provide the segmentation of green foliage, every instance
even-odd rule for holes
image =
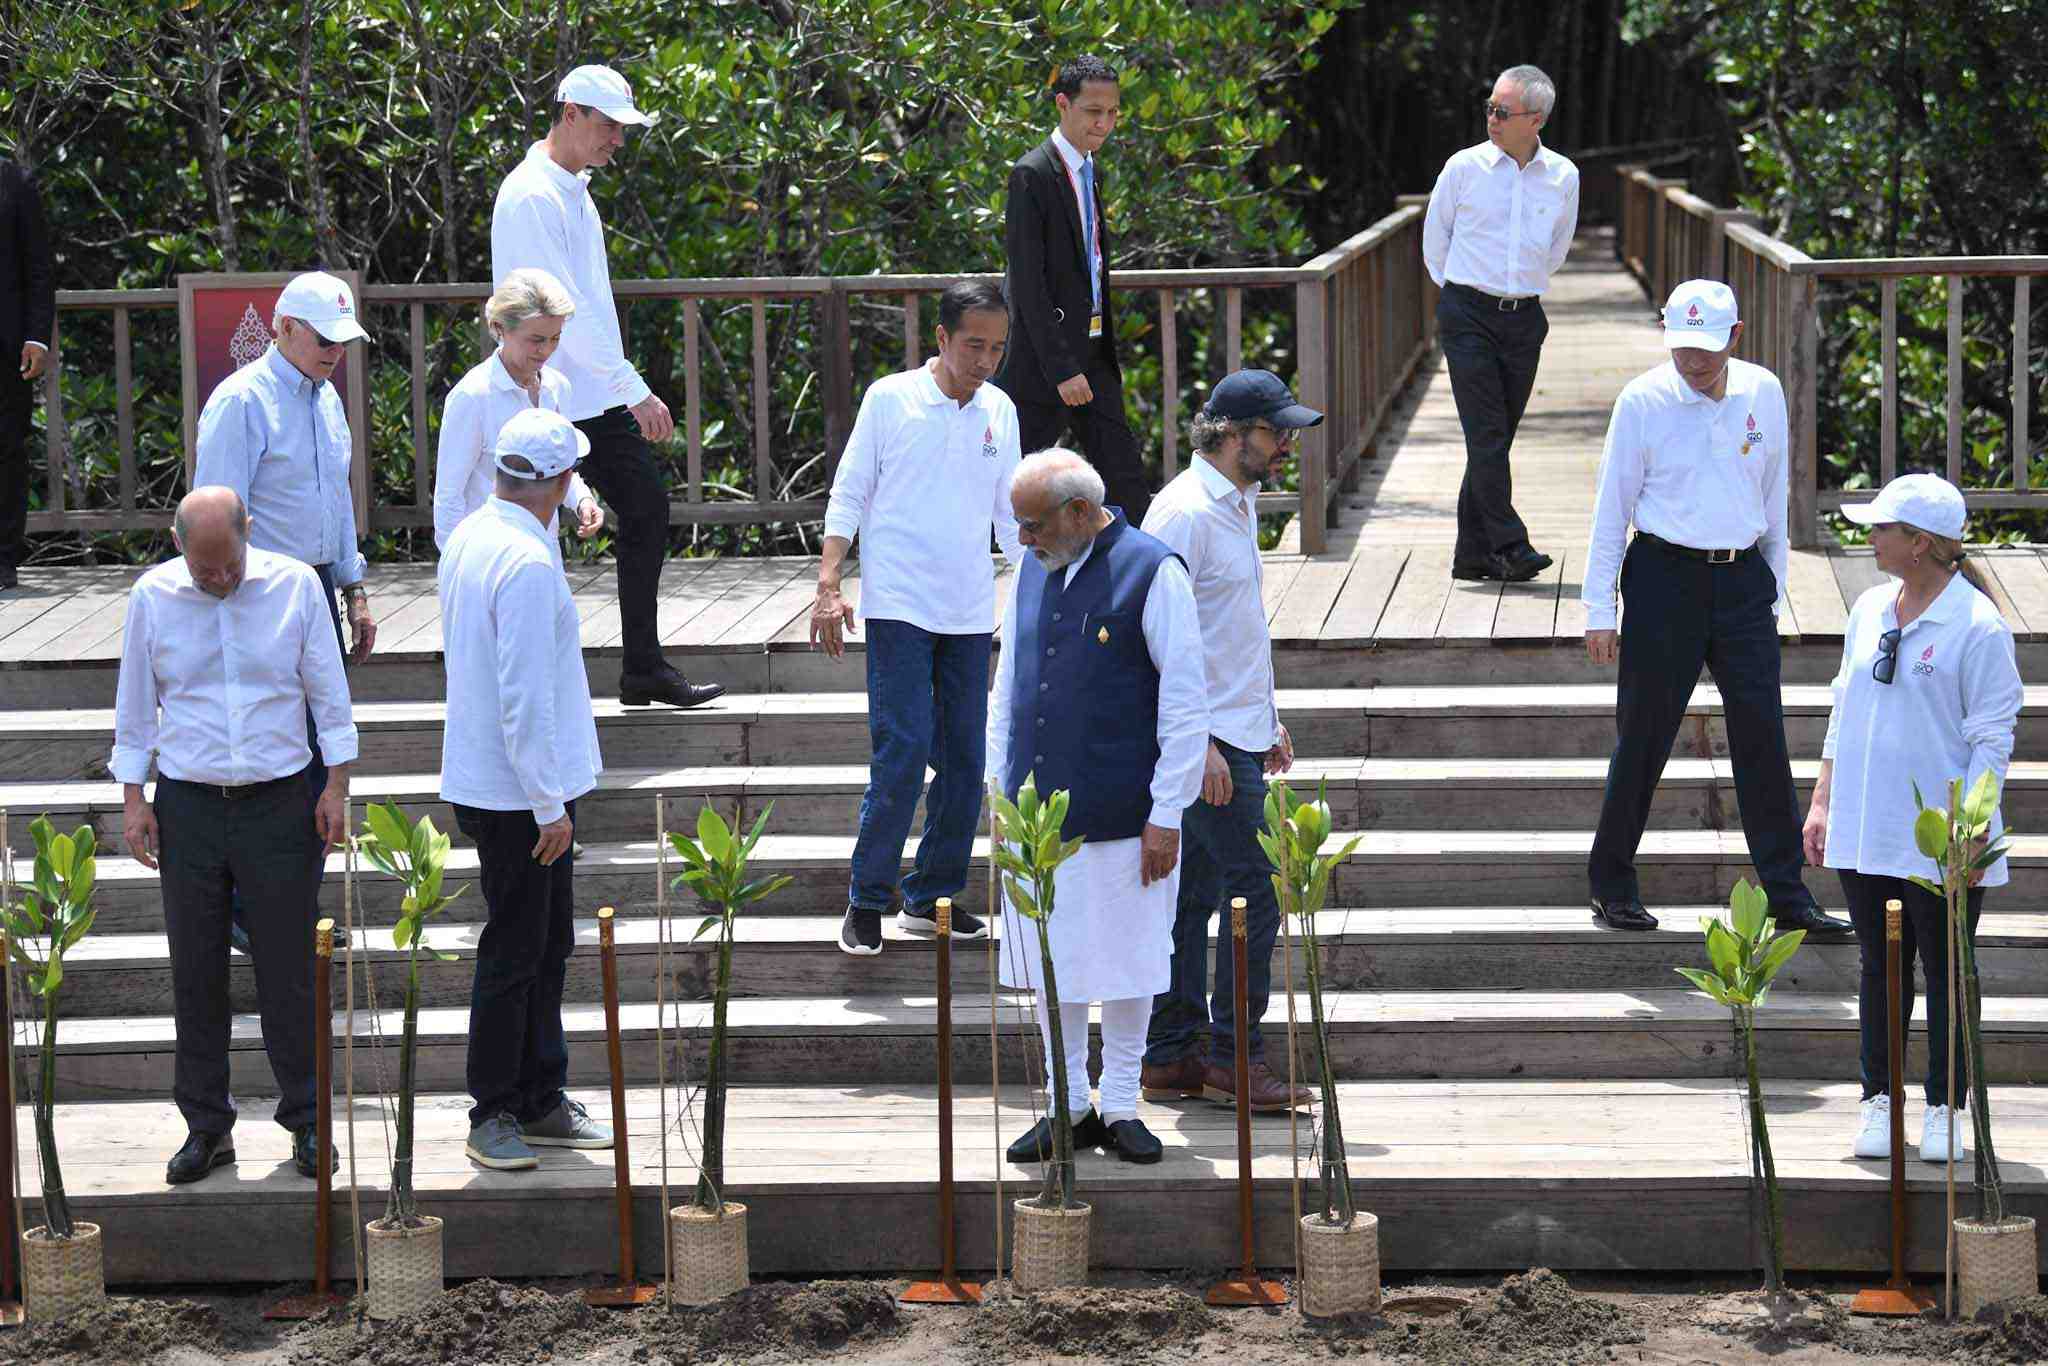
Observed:
[[[695,838],[682,830],[669,833],[669,842],[686,866],[672,881],[674,888],[690,888],[711,911],[698,926],[692,940],[716,931],[716,968],[714,978],[713,1019],[705,1093],[704,1153],[694,1199],[699,1206],[714,1213],[721,1211],[726,1107],[726,1033],[735,917],[740,910],[778,892],[794,879],[786,875],[750,879],[748,863],[774,809],[771,801],[742,840],[736,823],[730,827],[714,806],[707,801],[699,811]]]
[[[358,850],[378,869],[398,881],[401,891],[400,915],[392,930],[393,947],[406,951],[406,976],[392,1184],[385,1222],[398,1226],[416,1226],[420,1221],[413,1183],[413,1154],[419,976],[418,961],[422,951],[446,963],[458,960],[455,954],[430,948],[424,944],[425,923],[445,910],[461,893],[443,894],[443,884],[451,837],[437,830],[428,814],[412,822],[395,802],[366,806],[364,830],[355,837]]]
[[[31,886],[22,892],[18,903],[0,905],[0,922],[6,929],[8,958],[22,966],[31,993],[43,999],[38,1081],[32,1100],[40,1161],[45,1226],[53,1237],[70,1238],[74,1230],[60,1168],[54,1128],[58,1002],[64,977],[63,956],[89,933],[95,917],[92,895],[96,882],[96,840],[91,826],[82,825],[70,835],[58,833],[46,817],[37,817],[29,827],[36,850]],[[7,1054],[12,1066],[12,1041]]]
[[[1356,835],[1333,855],[1319,853],[1330,834],[1331,819],[1323,783],[1314,802],[1299,801],[1285,782],[1277,779],[1270,783],[1264,809],[1266,827],[1257,836],[1273,870],[1272,881],[1282,914],[1296,919],[1306,966],[1322,1098],[1322,1139],[1319,1158],[1324,1218],[1347,1228],[1356,1211],[1348,1170],[1337,1087],[1331,1058],[1322,989],[1321,947],[1315,919],[1324,906],[1333,869],[1348,860],[1362,838]]]

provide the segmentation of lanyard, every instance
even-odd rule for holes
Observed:
[[[1091,269],[1091,302],[1096,311],[1100,313],[1100,296],[1102,272],[1102,261],[1099,238],[1099,206],[1090,202],[1092,196],[1084,198],[1081,185],[1072,166],[1068,164],[1063,154],[1057,157],[1068,176],[1082,220],[1084,265]]]

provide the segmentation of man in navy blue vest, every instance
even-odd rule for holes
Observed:
[[[1028,774],[1042,794],[1064,789],[1072,795],[1062,837],[1086,842],[1058,871],[1049,936],[1057,979],[1075,1148],[1111,1147],[1123,1161],[1158,1162],[1162,1146],[1137,1117],[1139,1077],[1152,998],[1169,983],[1182,812],[1199,794],[1209,727],[1200,627],[1186,566],[1168,546],[1130,525],[1118,508],[1104,508],[1103,478],[1079,455],[1056,448],[1025,458],[1013,476],[1011,498],[1021,542],[1033,552],[1016,574],[988,721],[988,771],[1013,798]],[[1036,991],[1041,973],[1034,931],[1005,905],[1003,982]],[[1087,1072],[1089,1003],[1100,1002],[1102,1024],[1101,1105],[1091,1106]],[[1018,1164],[1048,1161],[1054,1142],[1049,1118],[1011,1145],[1007,1156]],[[1039,1012],[1051,1074],[1050,1024],[1040,995]]]

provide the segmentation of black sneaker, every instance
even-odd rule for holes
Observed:
[[[896,924],[899,931],[919,937],[935,937],[937,932],[935,906],[913,907],[906,906],[897,913]],[[952,909],[950,921],[950,934],[953,938],[974,940],[985,939],[988,934],[987,926],[981,919],[956,906]]]
[[[882,952],[881,910],[863,908],[849,904],[843,918],[838,944],[841,951],[852,956],[874,956]]]

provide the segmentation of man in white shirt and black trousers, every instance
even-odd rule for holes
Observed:
[[[440,796],[453,805],[458,828],[476,844],[488,918],[479,939],[470,1013],[466,1082],[473,1100],[466,1154],[484,1167],[509,1170],[537,1167],[533,1146],[607,1148],[612,1136],[565,1094],[569,1057],[560,1013],[567,963],[574,947],[572,846],[576,800],[595,787],[602,762],[580,643],[578,614],[549,525],[590,442],[564,416],[538,407],[515,414],[501,429],[494,448],[495,494],[451,536],[437,571],[448,679]]]
[[[723,694],[722,684],[692,684],[662,656],[657,615],[658,584],[667,549],[669,519],[666,483],[650,443],[665,443],[675,432],[671,412],[626,359],[609,273],[603,227],[590,190],[591,175],[624,146],[626,127],[652,125],[656,116],[635,109],[631,88],[617,71],[590,64],[570,70],[558,87],[555,123],[499,187],[492,222],[492,264],[494,288],[520,267],[544,270],[566,287],[576,304],[551,362],[570,382],[571,396],[563,411],[592,442],[584,474],[616,516],[615,554],[623,643],[620,700],[627,705],[661,703],[693,708]]]
[[[1001,390],[986,382],[1002,359],[1010,324],[1002,293],[992,282],[967,280],[941,295],[937,356],[923,366],[883,378],[866,390],[829,501],[810,639],[836,661],[844,653],[843,631],[854,629],[855,609],[839,597],[844,561],[858,535],[861,549],[861,617],[868,627],[866,666],[872,754],[839,942],[842,952],[863,957],[881,952],[880,918],[902,890],[897,928],[919,936],[935,934],[937,899],[957,897],[965,885],[983,790],[984,739],[995,606],[991,532],[1013,565],[1024,555],[1010,501],[1010,479],[1020,459],[1016,408]],[[903,848],[928,765],[933,773],[914,870],[902,877]],[[984,937],[983,921],[955,907],[950,930],[958,938]]]
[[[1527,529],[1512,505],[1511,447],[1530,395],[1549,325],[1540,300],[1568,253],[1576,225],[1580,175],[1571,161],[1542,145],[1540,134],[1556,101],[1555,83],[1538,68],[1523,64],[1502,72],[1486,102],[1488,140],[1452,155],[1437,179],[1426,214],[1422,247],[1427,271],[1442,291],[1437,306],[1438,331],[1466,444],[1467,466],[1459,497],[1452,576],[1459,579],[1530,580],[1552,562],[1529,544]]]
[[[1281,923],[1271,868],[1257,837],[1265,822],[1266,776],[1291,769],[1294,752],[1286,728],[1278,720],[1271,642],[1263,603],[1256,500],[1260,485],[1289,454],[1296,431],[1321,424],[1324,415],[1298,403],[1283,381],[1269,371],[1247,368],[1224,377],[1189,427],[1196,458],[1153,500],[1142,529],[1182,556],[1193,585],[1204,651],[1210,726],[1201,798],[1183,811],[1184,864],[1177,902],[1171,986],[1154,1001],[1141,1082],[1150,1100],[1206,1098],[1235,1104],[1234,973],[1228,916],[1219,920],[1213,1001],[1209,989],[1209,924],[1230,896],[1247,899],[1248,1102],[1255,1111],[1281,1110],[1310,1101],[1305,1087],[1291,1092],[1265,1062],[1260,1025],[1269,1001],[1271,957]]]
[[[226,486],[201,486],[180,501],[173,527],[180,556],[144,573],[130,594],[118,684],[112,774],[124,787],[124,840],[142,865],[160,870],[176,1024],[173,1095],[190,1133],[165,1173],[173,1185],[194,1182],[235,1159],[229,1051],[231,1016],[227,951],[231,900],[238,895],[244,907],[265,1049],[280,1088],[275,1120],[293,1134],[293,1163],[303,1176],[318,1174],[312,980],[318,890],[325,853],[346,838],[346,795],[358,740],[327,592],[311,567],[288,555],[249,546],[250,520],[239,496]],[[327,767],[318,791],[307,782],[309,710]],[[158,774],[153,803],[143,795],[153,760]]]
[[[1596,665],[1619,664],[1617,739],[1588,868],[1594,919],[1615,930],[1651,930],[1658,924],[1642,903],[1634,861],[1652,799],[1704,663],[1721,693],[1741,821],[1752,861],[1779,927],[1828,936],[1848,936],[1851,926],[1821,913],[1803,882],[1802,830],[1784,733],[1777,612],[1783,604],[1788,562],[1789,425],[1782,386],[1768,370],[1733,357],[1742,329],[1734,291],[1718,281],[1692,280],[1676,287],[1663,310],[1664,337],[1672,360],[1630,381],[1615,404],[1603,454],[1582,596],[1588,612],[1587,652]],[[1617,630],[1616,579],[1628,618]]]

